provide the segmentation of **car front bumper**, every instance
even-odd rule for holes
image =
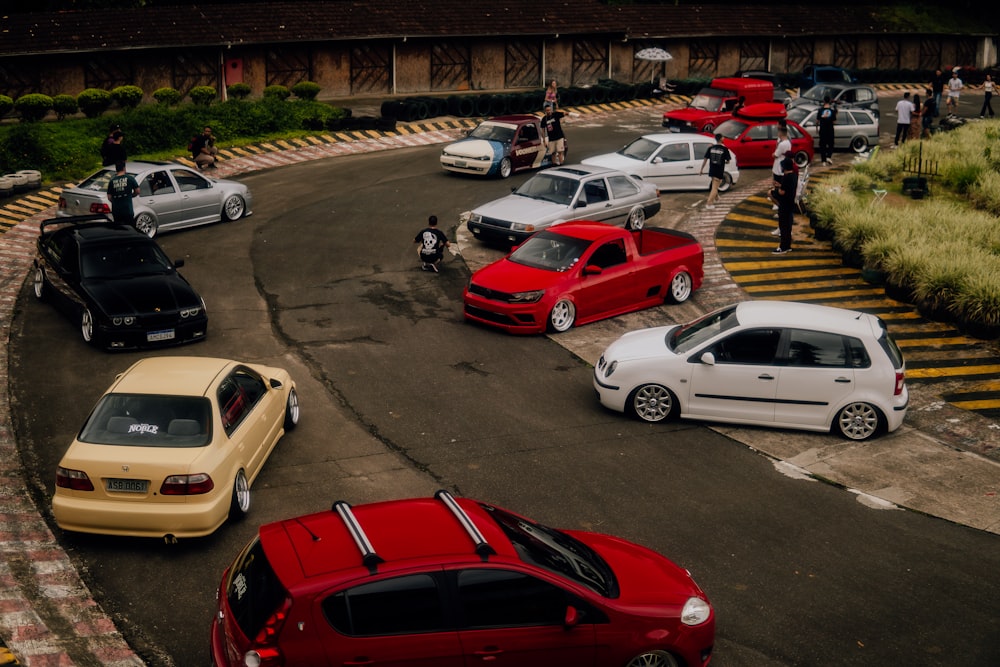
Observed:
[[[483,324],[500,329],[513,334],[536,334],[545,333],[547,326],[547,313],[543,304],[539,303],[525,303],[513,304],[487,299],[477,295],[467,293],[464,298],[464,316],[466,320]]]
[[[494,169],[495,163],[490,161],[471,159],[466,159],[449,156],[441,156],[440,161],[442,168],[449,171],[460,173],[485,176],[490,175]]]
[[[204,340],[207,335],[207,315],[189,320],[183,320],[174,324],[153,329],[130,327],[116,327],[105,323],[98,326],[98,341],[102,347],[112,350],[124,350],[149,349],[174,346]]]

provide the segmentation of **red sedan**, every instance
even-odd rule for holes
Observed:
[[[576,221],[556,226],[533,235],[506,257],[474,273],[464,294],[464,315],[467,320],[498,327],[510,333],[563,332],[574,326],[658,305],[666,301],[677,303],[685,301],[702,282],[703,250],[695,238],[683,232],[647,227],[640,230],[628,230],[598,222]]]
[[[777,133],[779,124],[783,123],[787,126],[789,138],[792,144],[793,159],[800,168],[810,164],[814,154],[814,138],[797,123],[786,118],[786,111],[783,105],[778,103],[767,103],[747,106],[731,119],[721,124],[715,131],[724,137],[723,142],[732,153],[739,168],[754,167],[769,167],[773,165],[773,155],[777,142]]]

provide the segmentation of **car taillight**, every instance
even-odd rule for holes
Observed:
[[[161,495],[197,495],[207,493],[214,489],[214,483],[209,475],[205,473],[199,473],[188,475],[173,475],[166,477],[160,489]]]
[[[59,197],[58,202],[58,207],[59,209],[63,209],[67,208],[67,202],[65,198],[63,197]]]
[[[899,395],[902,393],[905,383],[905,373],[902,369],[896,371],[895,376],[895,382],[894,395]]]
[[[292,599],[286,597],[281,607],[276,610],[266,621],[254,640],[254,647],[244,655],[244,664],[248,667],[279,667],[284,664],[283,657],[277,645],[277,638],[280,633],[292,604]]]
[[[97,214],[107,214],[111,212],[110,206],[106,203],[100,202],[93,202],[90,207],[90,213]]]
[[[87,474],[83,471],[64,468],[57,466],[56,482],[56,486],[77,491],[93,491],[94,487]]]

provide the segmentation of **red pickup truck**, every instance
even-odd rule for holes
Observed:
[[[504,258],[475,272],[464,293],[464,315],[466,320],[497,327],[511,333],[563,332],[574,326],[658,305],[666,301],[677,303],[685,301],[701,284],[703,276],[703,249],[695,238],[686,233],[652,227],[630,230],[590,221],[572,221],[535,233]]]
[[[744,97],[744,105],[771,102],[774,97],[774,88],[771,82],[757,79],[740,77],[715,78],[708,87],[702,89],[685,108],[664,112],[662,124],[674,131],[681,131],[711,133],[723,122],[731,117],[740,97]]]

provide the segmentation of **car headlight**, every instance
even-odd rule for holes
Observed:
[[[544,290],[535,290],[531,291],[519,292],[511,294],[510,299],[510,303],[534,303],[540,300],[544,294]]]
[[[197,316],[202,309],[198,307],[183,309],[180,312],[180,318],[184,319]]]
[[[482,223],[482,214],[472,213],[469,215],[468,222],[471,223]]]
[[[112,324],[115,326],[123,326],[121,325],[130,326],[135,323],[135,316],[118,316],[112,318]]]
[[[711,607],[706,601],[698,597],[692,597],[687,600],[683,607],[680,619],[683,624],[691,626],[698,625],[708,620],[711,614]]]
[[[613,374],[617,367],[617,362],[616,360],[608,364],[604,372],[605,378],[609,377]]]
[[[482,155],[476,157],[472,159],[474,159],[478,161],[492,161],[492,156]]]
[[[512,222],[511,227],[511,231],[535,232],[535,228],[533,224]]]

